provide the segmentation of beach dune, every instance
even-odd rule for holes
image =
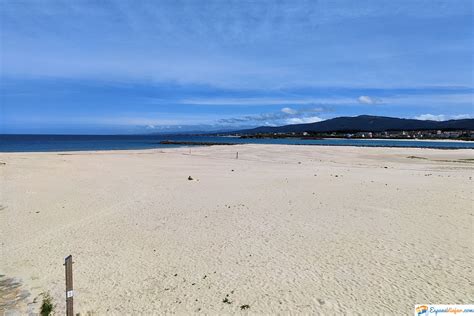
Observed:
[[[60,315],[65,309],[63,257],[72,254],[74,261],[75,312],[83,314],[244,313],[353,314],[412,314],[415,303],[472,304],[473,229],[473,151],[402,148],[369,148],[267,145],[236,145],[133,151],[47,153],[0,153],[0,213],[0,285],[8,279],[18,281],[16,301],[13,305],[9,286],[0,286],[0,308],[26,312],[39,310],[43,292],[49,292]]]

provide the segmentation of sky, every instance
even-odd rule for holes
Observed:
[[[474,34],[473,1],[469,0],[251,0],[7,0],[0,0],[0,133],[85,134],[123,134],[222,130],[261,126],[315,122],[340,116],[373,115],[436,120],[442,120],[474,117],[474,87],[473,56]]]

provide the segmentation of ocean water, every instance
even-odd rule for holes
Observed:
[[[432,141],[384,140],[339,139],[304,140],[295,138],[281,139],[242,139],[235,137],[201,136],[179,136],[149,135],[115,135],[111,136],[99,135],[0,135],[0,152],[40,152],[65,151],[121,150],[181,147],[181,145],[165,145],[158,143],[164,140],[202,142],[217,142],[243,144],[276,144],[299,145],[316,145],[349,146],[388,147],[407,147],[430,148],[455,149],[465,148],[474,149],[474,142],[440,141]]]

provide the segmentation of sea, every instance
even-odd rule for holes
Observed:
[[[200,136],[178,135],[0,135],[0,152],[41,152],[74,151],[119,150],[130,150],[164,148],[181,147],[186,147],[190,145],[170,145],[160,144],[161,141],[205,142],[220,143],[251,144],[273,144],[296,145],[329,146],[387,147],[435,148],[444,149],[474,149],[474,142],[450,141],[397,140],[365,139],[302,139],[296,138],[268,139],[259,139],[249,138],[243,139],[238,137],[220,136]]]

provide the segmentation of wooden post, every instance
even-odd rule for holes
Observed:
[[[236,159],[240,158],[239,157],[239,153],[237,151],[236,153]]]
[[[73,262],[72,259],[72,255],[69,255],[69,256],[65,258],[65,262],[66,284],[66,316],[72,316],[74,315],[73,308],[73,279],[72,266]]]

